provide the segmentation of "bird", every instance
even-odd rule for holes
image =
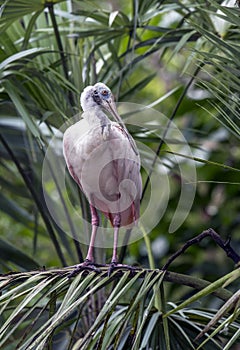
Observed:
[[[68,170],[70,174],[81,190],[86,196],[90,206],[92,231],[87,254],[84,262],[75,265],[75,270],[80,270],[85,268],[95,269],[96,265],[94,259],[94,244],[100,222],[99,216],[99,212],[103,214],[110,222],[113,227],[113,249],[111,261],[109,265],[109,275],[116,268],[126,267],[132,268],[127,265],[120,264],[118,260],[117,249],[120,227],[131,227],[137,224],[140,216],[140,202],[142,190],[142,183],[140,170],[141,166],[140,157],[136,144],[125,125],[117,110],[113,95],[111,91],[104,83],[99,82],[94,85],[87,86],[81,94],[80,101],[83,112],[83,119],[70,126],[64,133],[63,138],[63,153]]]

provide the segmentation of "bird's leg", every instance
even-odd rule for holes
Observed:
[[[118,238],[119,231],[120,225],[120,216],[118,213],[114,218],[113,223],[114,231],[114,235],[113,252],[111,262],[111,264],[117,264],[118,262],[117,250]]]
[[[116,214],[114,217],[113,221],[114,233],[113,253],[112,256],[111,263],[109,267],[108,274],[109,277],[111,273],[118,264],[117,247],[118,240],[118,236],[120,225],[120,223],[121,219],[120,214]]]
[[[126,269],[131,271],[135,271],[140,269],[139,268],[123,264],[119,264],[118,262],[117,247],[118,241],[118,237],[120,225],[120,221],[121,219],[120,214],[117,214],[114,218],[113,222],[114,232],[114,237],[113,252],[112,256],[111,263],[108,270],[108,276],[110,276],[113,271],[113,270],[120,269]]]
[[[95,272],[100,272],[100,271],[96,266],[94,262],[94,257],[93,252],[94,248],[94,244],[99,224],[99,219],[97,211],[95,207],[91,204],[90,203],[91,216],[91,220],[92,228],[91,237],[88,250],[87,255],[84,262],[77,265],[75,265],[75,268],[71,273],[69,277],[73,276],[80,271],[85,269],[90,270],[97,271]]]
[[[94,248],[94,244],[96,236],[98,226],[92,224],[92,228],[91,237],[88,250],[87,255],[85,259],[85,262],[92,263],[94,263],[94,253],[93,255]]]
[[[95,207],[91,204],[90,203],[91,216],[91,220],[92,228],[91,237],[89,245],[88,252],[86,257],[85,262],[92,263],[94,263],[94,255],[93,257],[94,244],[97,232],[97,229],[99,225],[99,219],[97,211]]]

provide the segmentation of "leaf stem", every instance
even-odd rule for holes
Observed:
[[[59,51],[60,56],[62,64],[64,75],[67,80],[69,79],[69,75],[67,62],[62,43],[61,38],[58,27],[54,11],[54,3],[52,2],[48,2],[47,1],[46,6],[48,9],[51,19],[53,27],[56,40]],[[74,101],[73,98],[72,91],[69,90],[68,92],[68,96],[70,104],[73,108],[74,105]]]
[[[189,240],[176,252],[169,258],[167,262],[162,268],[162,270],[167,270],[170,264],[179,256],[186,251],[187,248],[194,244],[198,244],[200,241],[206,237],[210,236],[225,252],[228,257],[232,259],[235,264],[239,264],[240,262],[240,257],[234,250],[231,246],[230,243],[230,238],[225,242],[220,236],[219,234],[215,232],[212,228],[209,228],[209,229],[202,232],[202,233],[195,237]]]
[[[74,265],[69,267],[61,268],[57,269],[41,270],[36,270],[25,272],[10,272],[6,274],[0,274],[0,281],[4,281],[4,285],[13,284],[17,281],[21,280],[22,282],[33,276],[39,276],[43,274],[45,276],[63,276],[69,276],[75,269]],[[164,277],[164,281],[178,284],[188,286],[196,290],[201,290],[211,285],[211,282],[195,277],[177,273],[175,272],[165,271]],[[128,278],[133,278],[137,273],[139,275],[138,278],[143,278],[151,272],[154,276],[158,274],[163,274],[162,270],[157,269],[153,270],[149,269],[142,269],[141,273],[140,275],[139,270],[131,271],[130,275],[128,271],[116,271],[108,280],[107,284],[111,282],[116,279],[116,280],[120,279],[123,274],[127,273],[129,274]],[[233,293],[225,288],[220,287],[211,293],[223,301],[227,301],[231,296],[232,298]],[[96,274],[96,278],[105,279],[107,275],[109,266],[104,267],[100,267],[101,272]],[[92,271],[86,270],[82,272],[82,279],[93,273]],[[236,272],[238,270],[233,270],[232,273]]]
[[[141,229],[143,233],[143,236],[147,251],[148,258],[149,262],[150,269],[155,269],[155,265],[153,256],[151,246],[151,242],[148,235],[147,234],[143,226],[141,224]]]
[[[148,258],[149,262],[150,269],[154,270],[155,269],[155,265],[154,258],[152,252],[151,246],[151,242],[143,226],[144,225],[141,225],[141,229],[143,233],[143,236],[147,251]],[[155,308],[160,312],[162,312],[161,309],[161,301],[162,295],[160,295],[159,290],[155,285],[154,290],[155,297],[154,304]]]
[[[143,188],[141,201],[143,199],[150,181],[151,176],[152,174],[161,149],[163,145],[170,126],[184,98],[185,97],[188,90],[199,72],[204,65],[204,63],[201,63],[197,68],[193,74],[193,75],[185,87],[175,106],[175,107],[170,116],[168,122],[161,139],[158,147],[153,161],[147,178],[145,184]]]
[[[2,143],[4,147],[10,156],[10,157],[15,164],[26,185],[32,196],[41,214],[46,227],[48,232],[55,247],[56,251],[63,266],[67,265],[65,258],[63,254],[60,246],[53,229],[47,213],[46,212],[40,197],[39,197],[31,180],[22,167],[19,161],[11,149],[4,137],[0,134],[0,140]]]

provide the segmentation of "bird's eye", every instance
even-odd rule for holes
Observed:
[[[108,95],[108,91],[106,90],[102,90],[101,93],[103,96],[107,96]]]

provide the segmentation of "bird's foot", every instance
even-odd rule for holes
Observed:
[[[142,270],[141,268],[128,265],[124,264],[120,264],[116,262],[111,262],[110,266],[109,264],[108,273],[109,278],[111,274],[111,273],[116,270],[129,270],[130,272],[134,272]]]
[[[73,271],[70,273],[69,278],[73,277],[81,271],[87,270],[89,271],[93,271],[97,273],[99,273],[102,271],[97,267],[101,265],[97,264],[96,265],[93,261],[86,259],[84,262],[73,266],[71,267],[74,267]]]

